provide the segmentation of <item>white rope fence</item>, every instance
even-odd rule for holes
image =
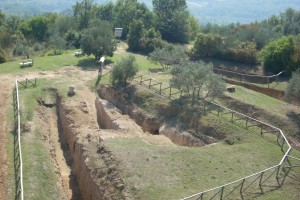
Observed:
[[[16,80],[16,94],[17,112],[17,118],[18,124],[17,128],[18,138],[18,145],[19,155],[20,167],[19,165],[20,173],[20,199],[23,200],[24,198],[24,196],[23,191],[24,193],[23,186],[23,166],[22,159],[21,142],[21,136],[20,138],[21,132],[20,125],[21,121],[20,116],[20,108],[19,95],[18,84],[18,80]]]

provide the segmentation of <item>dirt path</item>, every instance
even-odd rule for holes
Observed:
[[[6,181],[7,179],[8,171],[7,173],[8,168],[8,164],[6,148],[7,136],[8,131],[7,124],[6,113],[6,109],[10,100],[11,96],[11,91],[13,83],[14,82],[10,83],[10,80],[6,78],[1,76],[0,79],[0,199],[8,199],[8,194],[7,190],[8,186]]]
[[[97,70],[82,70],[79,68],[70,67],[66,67],[59,70],[46,72],[31,72],[27,74],[17,75],[5,74],[7,75],[0,75],[0,142],[0,200],[8,199],[8,166],[7,149],[6,145],[7,141],[7,134],[9,133],[9,129],[8,124],[10,124],[7,120],[6,115],[7,109],[13,109],[10,105],[12,98],[12,91],[14,87],[16,79],[21,80],[26,78],[30,79],[37,78],[46,78],[65,77],[69,77],[76,80],[76,85],[82,85],[81,89],[83,93],[88,89],[86,85],[87,81],[93,78],[97,75]],[[72,184],[70,173],[70,168],[66,165],[67,162],[60,147],[59,138],[59,134],[51,134],[51,140],[53,144],[53,148],[58,150],[56,151],[57,165],[59,166],[60,172],[59,172],[62,176],[62,186],[68,197],[68,199],[75,199],[76,193],[72,192],[69,186],[69,183]],[[52,127],[50,130],[55,131],[55,127],[57,130],[57,125],[55,119],[50,118],[50,122],[49,126]],[[89,91],[83,95],[91,98],[93,103],[96,95]],[[93,106],[88,103],[89,108],[90,107],[91,111],[96,112],[91,108],[95,106]],[[103,73],[107,72],[107,68]]]

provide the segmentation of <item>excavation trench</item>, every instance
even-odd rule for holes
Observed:
[[[97,116],[97,120],[100,127],[107,129],[121,129],[118,125],[118,117],[116,117],[116,113],[119,113],[123,115],[128,115],[136,124],[140,126],[143,131],[150,133],[154,135],[163,135],[170,139],[174,144],[182,146],[193,147],[205,146],[205,145],[218,142],[218,140],[214,138],[201,133],[193,131],[189,132],[185,131],[179,131],[167,123],[163,122],[156,118],[148,115],[140,111],[133,106],[129,104],[126,98],[127,94],[121,91],[115,90],[113,87],[102,85],[98,92],[100,97],[96,99]],[[211,127],[210,132],[213,131]],[[169,114],[172,115],[172,113]]]
[[[44,121],[44,126],[47,127],[47,131],[44,135],[45,140],[48,141],[50,154],[54,162],[55,171],[59,176],[59,181],[62,189],[64,193],[65,198],[75,200],[80,200],[82,199],[78,184],[76,180],[76,176],[73,172],[72,167],[73,160],[70,152],[68,144],[62,131],[62,127],[59,115],[58,114],[59,104],[57,103],[58,97],[55,89],[49,89],[44,92],[44,98],[39,98],[38,102],[40,106],[38,110],[40,116]]]
[[[207,136],[197,137],[190,133],[184,132],[180,132],[154,118],[146,116],[126,104],[122,99],[122,95],[117,97],[117,92],[106,88],[105,96],[107,100],[97,97],[93,106],[89,105],[91,98],[87,103],[84,99],[70,98],[63,99],[58,96],[55,90],[48,91],[52,97],[55,93],[55,97],[51,102],[51,98],[38,99],[45,122],[49,127],[50,132],[47,137],[49,137],[50,151],[51,155],[54,160],[57,172],[61,180],[61,185],[66,195],[66,199],[80,200],[113,199],[132,199],[130,193],[123,180],[118,168],[118,162],[114,158],[108,147],[106,147],[104,141],[106,137],[111,137],[115,134],[121,137],[141,137],[146,140],[167,144],[172,143],[184,146],[203,146],[216,141],[212,139],[208,140]]]

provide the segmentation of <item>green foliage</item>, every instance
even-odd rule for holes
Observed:
[[[168,47],[160,48],[155,49],[152,53],[149,54],[149,58],[152,62],[157,63],[158,63],[165,69],[166,69],[172,65],[174,65],[186,60],[187,60],[187,55],[182,47],[178,46],[172,46]]]
[[[130,51],[132,51],[136,52],[140,50],[140,41],[143,35],[143,26],[142,21],[138,20],[134,20],[130,25],[130,29],[128,39],[128,46]]]
[[[264,66],[264,70],[267,71],[275,73],[279,73],[281,71],[286,71],[289,75],[294,70],[291,68],[292,62],[292,57],[295,53],[295,49],[294,40],[292,36],[285,36],[277,40],[271,42],[267,45],[260,51],[260,55],[262,62]]]
[[[44,41],[45,40],[47,35],[46,35],[49,28],[50,24],[52,24],[55,18],[55,15],[53,14],[47,14],[49,15],[37,16],[33,17],[26,20],[21,24],[21,28],[20,28],[23,34],[27,37],[31,37],[36,40],[40,41]]]
[[[163,40],[162,42],[161,34],[158,32],[153,28],[152,28],[145,32],[141,40],[140,41],[140,48],[142,52],[148,54],[152,52],[157,48],[163,48],[164,44]]]
[[[117,0],[117,1],[114,8],[114,27],[118,27],[123,28],[122,37],[124,39],[126,38],[129,33],[129,27],[133,20],[137,19],[141,20],[144,27],[146,29],[153,27],[154,19],[153,15],[145,5],[146,4],[140,3],[136,0]]]
[[[205,98],[209,97],[214,98],[221,96],[226,89],[225,84],[221,77],[213,72],[213,64],[206,64],[202,62],[184,62],[176,65],[172,67],[171,71],[172,77],[170,83],[172,86],[181,90],[187,94],[193,94],[193,100],[196,95]]]
[[[71,29],[69,30],[68,30],[64,37],[66,41],[68,47],[69,46],[74,46],[76,48],[80,48],[80,43],[81,35],[78,31]]]
[[[220,58],[226,60],[232,61],[240,63],[254,65],[258,63],[258,53],[256,49],[256,44],[253,42],[241,42],[243,43],[238,43],[238,45],[236,46],[222,49],[221,47],[219,54],[220,52],[220,54],[216,56],[216,58]]]
[[[13,51],[13,55],[16,56],[25,56],[29,57],[30,51],[28,43],[26,40],[20,40],[16,42],[16,45]]]
[[[197,36],[200,32],[201,31],[200,27],[200,23],[199,22],[194,16],[190,15],[188,21],[189,25],[190,35],[189,33],[190,40],[195,40]]]
[[[196,40],[194,46],[191,51],[191,58],[194,60],[198,60],[202,58],[205,58],[214,57],[217,52],[218,52],[223,41],[223,39],[220,35],[209,33],[208,34],[200,33],[196,38]]]
[[[92,18],[93,14],[93,0],[84,0],[81,2],[76,2],[76,3],[73,7],[73,15],[77,23],[80,30],[88,27],[89,23],[89,22]]]
[[[6,62],[6,56],[2,49],[0,47],[0,63],[2,63]]]
[[[157,28],[161,33],[163,39],[169,42],[180,43],[187,43],[189,39],[189,13],[187,9],[186,0],[153,0],[153,10],[156,16],[156,23]]]
[[[292,97],[296,97],[299,102],[300,100],[300,72],[299,70],[297,71],[292,74],[292,78],[289,81],[287,88],[285,92],[285,95],[289,101]]]
[[[81,40],[81,47],[85,54],[89,55],[93,54],[94,55],[96,59],[98,59],[103,55],[107,55],[112,56],[114,48],[113,38],[113,34],[111,26],[107,23],[100,20],[92,20],[88,28],[84,30]]]
[[[134,56],[130,55],[130,56],[123,58],[121,58],[121,61],[117,62],[114,66],[111,72],[111,81],[112,85],[116,86],[117,85],[122,85],[126,86],[126,84],[128,80],[133,78],[137,72],[139,67],[138,66],[136,62],[136,60]]]
[[[113,23],[114,17],[114,4],[111,2],[108,3],[103,5],[100,5],[94,8],[95,10],[95,14],[96,18],[98,18],[111,24]]]

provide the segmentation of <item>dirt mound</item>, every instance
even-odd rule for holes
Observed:
[[[89,113],[85,112],[77,108],[82,106],[82,101],[67,100],[61,102],[59,106],[59,117],[61,122],[62,130],[68,143],[73,160],[72,167],[77,178],[77,179],[83,199],[125,199],[125,195],[121,192],[124,188],[123,182],[119,177],[117,170],[113,165],[114,165],[113,157],[102,143],[101,134],[99,131],[94,119]]]

